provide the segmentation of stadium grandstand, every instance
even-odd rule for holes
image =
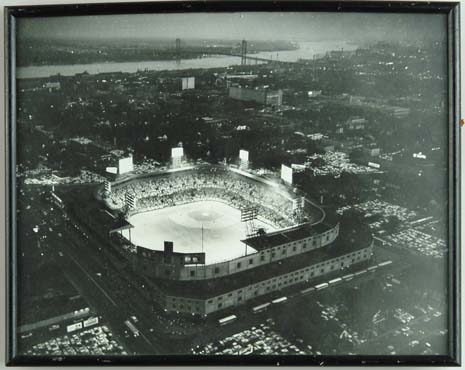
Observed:
[[[70,214],[103,242],[115,263],[129,269],[149,285],[153,300],[167,311],[204,315],[210,314],[270,295],[286,288],[330,274],[347,273],[347,269],[370,260],[373,247],[371,234],[364,225],[344,226],[339,217],[334,213],[329,214],[289,185],[269,182],[231,169],[222,165],[203,165],[180,170],[130,176],[111,183],[111,192],[103,183],[92,202],[82,200],[82,194],[60,194]]]

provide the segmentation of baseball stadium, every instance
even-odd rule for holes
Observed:
[[[94,199],[82,200],[82,194],[70,193],[53,195],[65,204],[73,219],[97,235],[116,263],[127,268],[146,283],[155,302],[167,311],[192,314],[206,315],[249,302],[257,302],[284,289],[332,274],[347,274],[347,269],[371,259],[373,246],[370,232],[361,225],[356,229],[344,228],[340,220],[306,197],[288,182],[268,179],[238,166],[204,164],[188,166],[176,166],[168,170],[142,174],[131,173],[108,180],[89,196]]]

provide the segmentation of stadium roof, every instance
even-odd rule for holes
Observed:
[[[117,232],[123,230],[129,229],[135,227],[123,218],[118,218],[114,220],[113,224],[110,229],[109,233]]]
[[[320,223],[315,225],[306,224],[286,230],[282,230],[249,238],[241,241],[257,250],[261,250],[270,248],[294,241],[300,240],[304,238],[319,234],[328,230],[332,227],[335,227],[324,223]]]
[[[72,212],[74,212],[89,222],[90,222],[103,232],[109,234],[122,230],[133,228],[133,225],[123,218],[118,215],[115,215],[103,207],[101,202],[97,202],[94,197],[92,188],[76,187],[73,189],[79,189],[79,191],[69,191],[71,187],[66,189],[67,191],[61,191],[60,195]]]

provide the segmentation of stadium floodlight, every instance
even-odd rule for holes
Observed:
[[[123,158],[119,159],[118,166],[119,174],[122,174],[133,171],[134,170],[133,163],[133,158],[131,157],[126,157],[128,158]]]
[[[281,169],[281,179],[289,184],[292,184],[293,182],[293,172],[292,168],[282,164]]]
[[[174,158],[181,158],[184,154],[183,148],[181,147],[176,147],[171,149],[171,157]]]
[[[239,152],[239,157],[241,161],[248,161],[249,159],[249,152],[245,150],[242,150],[242,148]]]
[[[136,203],[137,201],[134,194],[128,192],[126,193],[125,194],[125,202],[128,209],[132,209],[136,208]]]
[[[110,192],[111,192],[111,182],[107,180],[105,180],[104,185],[105,191]]]
[[[242,208],[241,211],[241,222],[246,222],[251,221],[257,218],[258,213],[258,209],[255,207],[248,207],[246,208]]]

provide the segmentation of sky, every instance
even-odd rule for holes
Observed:
[[[277,12],[269,13],[246,12],[244,13],[198,13],[79,16],[38,18],[20,18],[17,26],[19,39],[31,39],[29,38],[74,40],[85,39],[137,38],[169,38],[228,39],[267,40],[309,41],[327,40],[362,41],[385,40],[413,41],[418,40],[442,40],[446,34],[446,14],[399,14],[377,13],[285,13]]]

